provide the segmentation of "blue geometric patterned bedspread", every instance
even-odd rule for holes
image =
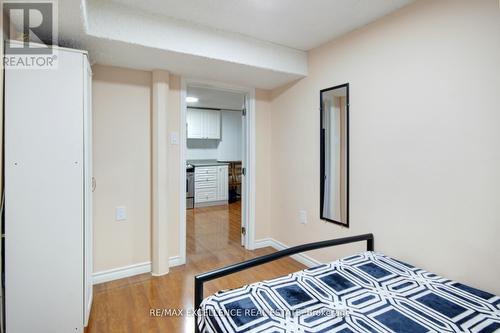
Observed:
[[[205,299],[201,306],[203,313],[198,318],[198,326],[202,333],[215,332],[289,333],[336,332],[346,333],[353,332],[500,332],[500,297],[441,277],[375,252],[366,252],[361,254],[271,280],[256,283],[237,289],[219,292]]]

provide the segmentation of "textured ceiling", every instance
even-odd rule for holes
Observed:
[[[308,75],[307,50],[322,44],[375,20],[411,2],[410,0],[143,0],[59,0],[59,45],[88,50],[93,63],[151,71],[161,69],[181,76],[230,83],[257,88],[272,89],[302,78]]]
[[[195,103],[188,103],[187,102],[188,106],[199,107],[207,107],[225,109],[230,109],[241,110],[243,106],[244,100],[244,94],[229,91],[219,90],[201,87],[188,86],[187,92],[187,96],[199,98],[199,101]]]
[[[266,41],[302,50],[308,50],[377,19],[412,2],[414,0],[236,0],[140,0],[107,0],[145,12],[161,16],[178,19],[208,27],[242,34]]]

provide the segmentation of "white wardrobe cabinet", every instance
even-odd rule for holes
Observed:
[[[60,48],[57,55],[58,67],[54,69],[5,69],[5,293],[6,331],[10,333],[39,332],[52,333],[83,332],[88,319],[92,302],[92,210],[91,71],[86,52]]]
[[[221,139],[221,112],[218,110],[204,110],[198,109],[188,108],[186,117],[187,123],[187,139]]]

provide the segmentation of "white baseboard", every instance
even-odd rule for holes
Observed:
[[[185,260],[184,260],[179,256],[174,256],[169,258],[169,267],[173,267],[183,265],[185,264]]]
[[[255,240],[254,243],[254,248],[257,249],[267,247],[272,247],[276,249],[278,249],[278,242],[271,238],[265,238],[263,239]]]
[[[90,315],[93,299],[93,293],[90,293],[89,298],[89,300],[87,304],[86,305],[85,317],[84,326],[87,327],[88,325]]]
[[[99,272],[93,273],[93,284],[97,284],[111,281],[128,277],[145,273],[151,272],[151,262],[145,262],[141,263],[117,268]]]
[[[256,249],[266,247],[272,247],[277,250],[283,250],[289,248],[290,246],[283,244],[283,243],[272,238],[263,238],[265,239],[256,240],[254,243],[254,248]],[[320,265],[322,263],[302,253],[291,256],[292,258],[308,267],[312,267]]]
[[[151,262],[145,262],[141,263],[117,268],[99,272],[93,273],[93,284],[97,284],[116,280],[133,276],[146,273],[150,273],[152,271],[151,266]],[[169,267],[173,267],[185,264],[185,260],[184,260],[179,256],[174,256],[169,258]]]

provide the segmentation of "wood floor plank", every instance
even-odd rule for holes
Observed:
[[[240,246],[241,212],[241,204],[237,202],[228,205],[198,208],[186,211],[186,246],[187,256],[185,265],[172,268],[166,276],[154,277],[149,274],[143,274],[94,286],[94,300],[88,327],[86,333],[180,332],[194,332],[194,318],[186,316],[156,317],[150,315],[150,309],[192,309],[194,300],[194,276],[200,273],[274,252],[273,248],[264,248],[253,251],[249,251]],[[277,261],[246,270],[205,284],[205,297],[223,289],[236,288],[243,285],[288,274],[305,268],[305,266],[290,258],[284,258]]]

